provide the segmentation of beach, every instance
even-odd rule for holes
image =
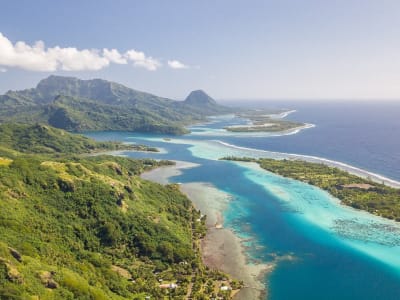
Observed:
[[[244,281],[244,287],[235,295],[234,299],[244,300],[265,298],[266,292],[266,288],[263,282],[263,277],[273,269],[273,264],[256,264],[249,262],[244,250],[243,242],[232,230],[223,227],[223,212],[226,208],[228,204],[232,200],[230,195],[219,190],[210,184],[201,182],[180,184],[180,189],[193,203],[196,209],[200,210],[202,214],[207,216],[206,222],[208,229],[206,237],[201,241],[201,251],[204,264],[213,269],[217,269],[230,275],[234,279]],[[178,161],[175,166],[168,166],[155,169],[142,174],[141,178],[167,185],[169,177],[179,175],[182,169],[196,167],[196,164]]]

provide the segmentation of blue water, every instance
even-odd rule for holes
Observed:
[[[274,151],[313,155],[343,162],[396,179],[400,181],[400,102],[393,101],[389,102],[380,101],[376,102],[356,102],[352,101],[344,102],[301,102],[297,101],[289,102],[267,102],[247,101],[246,104],[258,107],[266,106],[287,107],[298,111],[288,116],[288,119],[316,124],[315,128],[303,131],[301,134],[289,136],[253,139],[233,138],[228,139],[234,144],[254,148]]]
[[[164,148],[166,153],[124,153],[128,156],[183,160],[198,163],[199,167],[185,170],[181,175],[171,178],[172,182],[209,182],[219,189],[230,194],[233,199],[224,213],[224,226],[232,229],[239,235],[247,238],[247,254],[256,262],[277,262],[276,268],[265,280],[270,299],[400,299],[400,228],[399,224],[344,207],[326,193],[314,187],[269,173],[252,166],[216,160],[221,156],[232,154],[252,155],[252,151],[229,148],[209,140],[220,140],[234,145],[260,149],[320,156],[348,163],[396,179],[400,179],[399,161],[400,157],[400,139],[396,138],[400,129],[400,124],[397,118],[400,106],[394,103],[386,105],[380,103],[364,105],[344,103],[329,104],[296,102],[283,105],[298,110],[288,118],[316,124],[315,128],[308,129],[294,135],[280,136],[243,136],[227,135],[220,131],[221,127],[231,124],[239,124],[244,120],[220,119],[213,123],[194,127],[192,135],[164,140],[165,136],[148,135],[128,133],[108,132],[87,134],[98,139],[143,143]]]

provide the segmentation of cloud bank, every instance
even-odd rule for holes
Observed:
[[[147,55],[143,52],[133,49],[129,50],[124,53],[120,53],[117,49],[110,49],[104,48],[103,50],[95,49],[79,49],[72,47],[67,47],[63,48],[58,46],[46,48],[44,41],[37,41],[32,46],[20,40],[14,44],[5,36],[0,32],[0,71],[5,73],[6,69],[1,67],[13,67],[31,71],[39,71],[50,72],[59,70],[68,71],[94,71],[102,69],[112,64],[130,64],[137,67],[146,69],[150,71],[154,71],[161,67],[162,63],[157,59]],[[188,67],[176,60],[168,60],[167,65],[174,69],[183,69]]]

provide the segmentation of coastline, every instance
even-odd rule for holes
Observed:
[[[221,154],[218,158],[218,156],[211,158],[217,160],[225,155],[226,156],[230,156],[228,155],[243,157],[247,156],[257,158],[287,159],[296,159],[303,160],[308,162],[321,163],[332,167],[336,167],[342,170],[365,179],[369,179],[377,183],[383,183],[389,187],[400,188],[400,181],[386,177],[386,176],[376,173],[342,162],[320,157],[310,155],[271,151],[234,145],[217,139],[207,141],[212,145],[212,143],[231,149],[244,152],[227,153]],[[201,143],[200,141],[188,140],[182,140],[181,144],[186,142],[189,144],[195,145]],[[311,123],[309,128],[314,127]],[[181,142],[174,141],[174,143],[179,143]],[[125,150],[120,152],[126,152]]]
[[[295,128],[284,131],[274,136],[282,136],[293,135],[298,133],[303,130],[312,128],[316,127],[316,125],[311,123],[304,123],[304,125],[296,127]]]
[[[287,117],[289,115],[296,112],[297,110],[290,109],[292,110],[288,110],[288,111],[276,114],[274,114],[268,115],[273,118],[278,118],[282,119]]]
[[[387,186],[396,188],[400,188],[400,182],[386,177],[382,175],[372,172],[341,162],[319,157],[315,156],[298,154],[272,151],[256,149],[238,146],[234,145],[218,140],[213,141],[217,143],[230,148],[241,150],[256,152],[261,154],[254,157],[260,158],[264,157],[268,158],[279,159],[298,159],[310,162],[315,162],[324,164],[332,167],[336,167],[349,173],[364,178],[368,178],[377,183],[382,183],[383,180]],[[264,153],[264,156],[260,155]]]
[[[201,247],[202,258],[205,265],[212,269],[216,269],[225,272],[235,279],[243,281],[244,287],[234,296],[234,300],[265,299],[268,291],[262,282],[262,278],[267,274],[273,270],[274,265],[256,264],[250,264],[247,259],[243,249],[242,240],[238,237],[230,230],[225,228],[219,229],[213,228],[209,228],[206,237],[202,240]]]
[[[265,286],[262,280],[264,276],[273,270],[274,264],[256,264],[250,263],[245,253],[245,248],[243,244],[243,240],[236,235],[232,230],[223,227],[223,217],[221,213],[225,210],[228,204],[232,200],[230,195],[219,190],[210,184],[201,182],[194,182],[181,184],[180,189],[192,202],[194,206],[207,216],[206,223],[208,228],[206,236],[201,242],[201,251],[203,263],[210,268],[219,270],[228,274],[237,280],[243,281],[244,286],[238,293],[234,295],[234,299],[238,300],[257,299],[265,299],[267,291]],[[163,184],[168,184],[168,177],[179,175],[182,169],[196,167],[196,164],[178,161],[176,165],[157,168],[146,172],[140,176],[144,179],[153,181]]]

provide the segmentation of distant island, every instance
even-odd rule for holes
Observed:
[[[236,114],[240,118],[246,119],[250,121],[250,124],[246,125],[238,125],[228,126],[224,128],[228,131],[235,132],[280,132],[288,131],[304,127],[308,124],[298,122],[283,120],[282,121],[281,116],[285,116],[292,111],[282,109],[280,110],[262,109],[264,110],[256,109],[252,110],[246,110]]]
[[[256,159],[252,158],[228,157],[224,157],[223,160],[250,162],[258,163],[262,168],[276,174],[305,182],[325,190],[338,199],[344,204],[354,208],[364,210],[376,215],[397,221],[400,221],[400,190],[392,187],[353,175],[337,168],[318,163],[314,163],[298,160],[277,160],[264,158]]]
[[[241,118],[249,120],[253,125],[230,126],[224,129],[235,132],[251,132],[258,131],[271,132],[286,131],[306,125],[304,124],[271,117],[271,115],[287,112],[287,110],[265,110],[234,108],[220,105],[202,90],[192,91],[183,102],[165,98],[132,89],[117,83],[100,79],[86,80],[70,77],[55,76],[53,75],[40,81],[36,87],[18,91],[9,91],[5,94],[0,96],[0,123],[16,122],[20,123],[33,124],[39,123],[74,132],[97,131],[127,131],[178,135],[189,133],[187,126],[196,123],[205,121],[208,116],[227,114],[234,114]]]

